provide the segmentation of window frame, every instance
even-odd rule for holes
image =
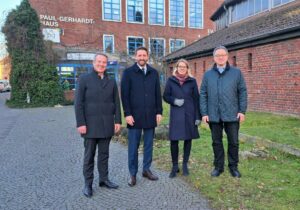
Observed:
[[[129,38],[140,38],[144,41],[143,42],[142,46],[145,46],[145,38],[141,36],[126,36],[126,40],[127,54],[129,56],[133,56],[135,55],[130,55],[129,52]]]
[[[105,15],[103,14],[105,14],[104,10],[105,12],[104,4],[104,0],[102,0],[102,21],[106,21],[117,22],[122,22],[122,2],[123,1],[119,0],[120,5],[119,3],[120,7],[120,11],[119,9],[120,14],[120,18],[119,20],[105,19]]]
[[[115,51],[115,44],[114,35],[112,34],[103,34],[103,51],[104,53],[108,53],[110,52],[106,52],[105,43],[105,37],[112,37],[112,50],[111,54],[113,54]]]
[[[144,13],[145,15],[145,8],[144,10],[145,5],[144,7],[145,2],[144,0],[140,0],[143,2],[142,5],[142,22],[129,21],[128,18],[128,0],[126,0],[126,8],[125,6],[126,12],[126,21],[127,23],[138,24],[144,24],[145,22],[145,17]],[[133,0],[136,1],[138,0]]]
[[[172,0],[170,0],[169,1],[169,25],[170,27],[181,28],[185,28],[185,0],[181,0],[183,3],[183,26],[171,25],[171,10],[170,12],[171,7],[170,3]],[[173,0],[174,1],[180,1],[178,0]]]
[[[165,18],[166,14],[166,3],[165,1],[167,0],[163,0],[163,8],[164,6],[163,11],[163,24],[159,24],[155,23],[156,24],[150,23],[150,0],[148,0],[148,24],[151,25],[165,26],[166,24],[166,16]]]
[[[185,47],[185,39],[178,39],[170,38],[169,41],[169,53],[173,53],[171,51],[171,41],[173,41],[174,39],[174,41],[178,40],[183,41],[184,45],[182,48]],[[176,50],[182,49],[180,48]],[[177,50],[173,51],[174,52]]]
[[[161,56],[165,56],[166,52],[166,39],[161,37],[157,37],[153,38],[149,37],[148,40],[149,38],[148,42],[149,46],[149,57],[152,58],[152,54],[150,53],[152,53],[151,48],[151,41],[152,39],[157,40],[163,40],[163,45],[164,43],[163,50],[163,55]]]
[[[202,22],[201,20],[202,25],[199,27],[194,27],[190,26],[190,1],[192,0],[188,0],[188,26],[189,28],[198,29],[204,29],[204,18],[203,20],[204,16],[204,11],[203,0],[201,0],[202,8],[201,16]]]

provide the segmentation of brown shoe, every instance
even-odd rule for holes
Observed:
[[[131,176],[129,180],[128,179],[128,184],[131,188],[132,187],[136,185],[136,176]]]
[[[158,180],[158,177],[155,175],[149,170],[148,171],[144,171],[142,174],[142,176],[148,178],[150,180],[154,181]]]

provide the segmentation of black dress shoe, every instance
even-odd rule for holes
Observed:
[[[142,173],[143,178],[144,177],[147,178],[152,181],[154,181],[158,180],[158,177],[155,175],[149,170],[145,171]]]
[[[237,170],[239,169],[234,168],[232,169],[230,169],[230,173],[232,176],[233,177],[240,178],[241,177],[241,173]]]
[[[222,168],[221,170],[216,168],[211,172],[211,176],[213,177],[217,177],[220,176],[221,172],[222,174],[223,172]]]
[[[171,179],[177,176],[177,173],[179,173],[179,168],[172,168],[171,172],[169,176],[170,179],[171,177]]]
[[[129,180],[128,179],[128,184],[131,188],[132,187],[136,185],[136,176],[131,176]]]
[[[82,191],[85,196],[89,198],[92,197],[93,192],[92,191],[92,186],[86,185],[85,185],[84,189]]]
[[[101,182],[99,184],[100,187],[105,187],[111,189],[117,189],[119,186],[118,185],[114,183],[109,180]]]

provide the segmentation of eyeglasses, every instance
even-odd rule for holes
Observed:
[[[228,55],[226,54],[218,54],[214,55],[214,57],[226,57]]]
[[[187,68],[187,66],[176,66],[179,68]]]

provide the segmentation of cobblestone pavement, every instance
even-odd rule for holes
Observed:
[[[111,180],[119,184],[119,189],[113,190],[97,187],[98,179],[93,182],[94,194],[92,198],[85,198],[82,194],[83,180],[82,175],[83,141],[76,132],[74,114],[72,106],[57,108],[13,109],[9,109],[4,106],[4,98],[8,98],[8,94],[0,93],[0,121],[0,209],[72,209],[172,209],[209,209],[208,204],[200,195],[179,178],[169,179],[167,172],[154,170],[160,179],[156,182],[150,181],[142,177],[140,168],[137,179],[137,184],[134,188],[127,185],[128,174],[127,165],[127,148],[117,143],[112,142],[110,148],[110,169],[109,173]],[[97,177],[97,172],[95,167],[95,177]]]

